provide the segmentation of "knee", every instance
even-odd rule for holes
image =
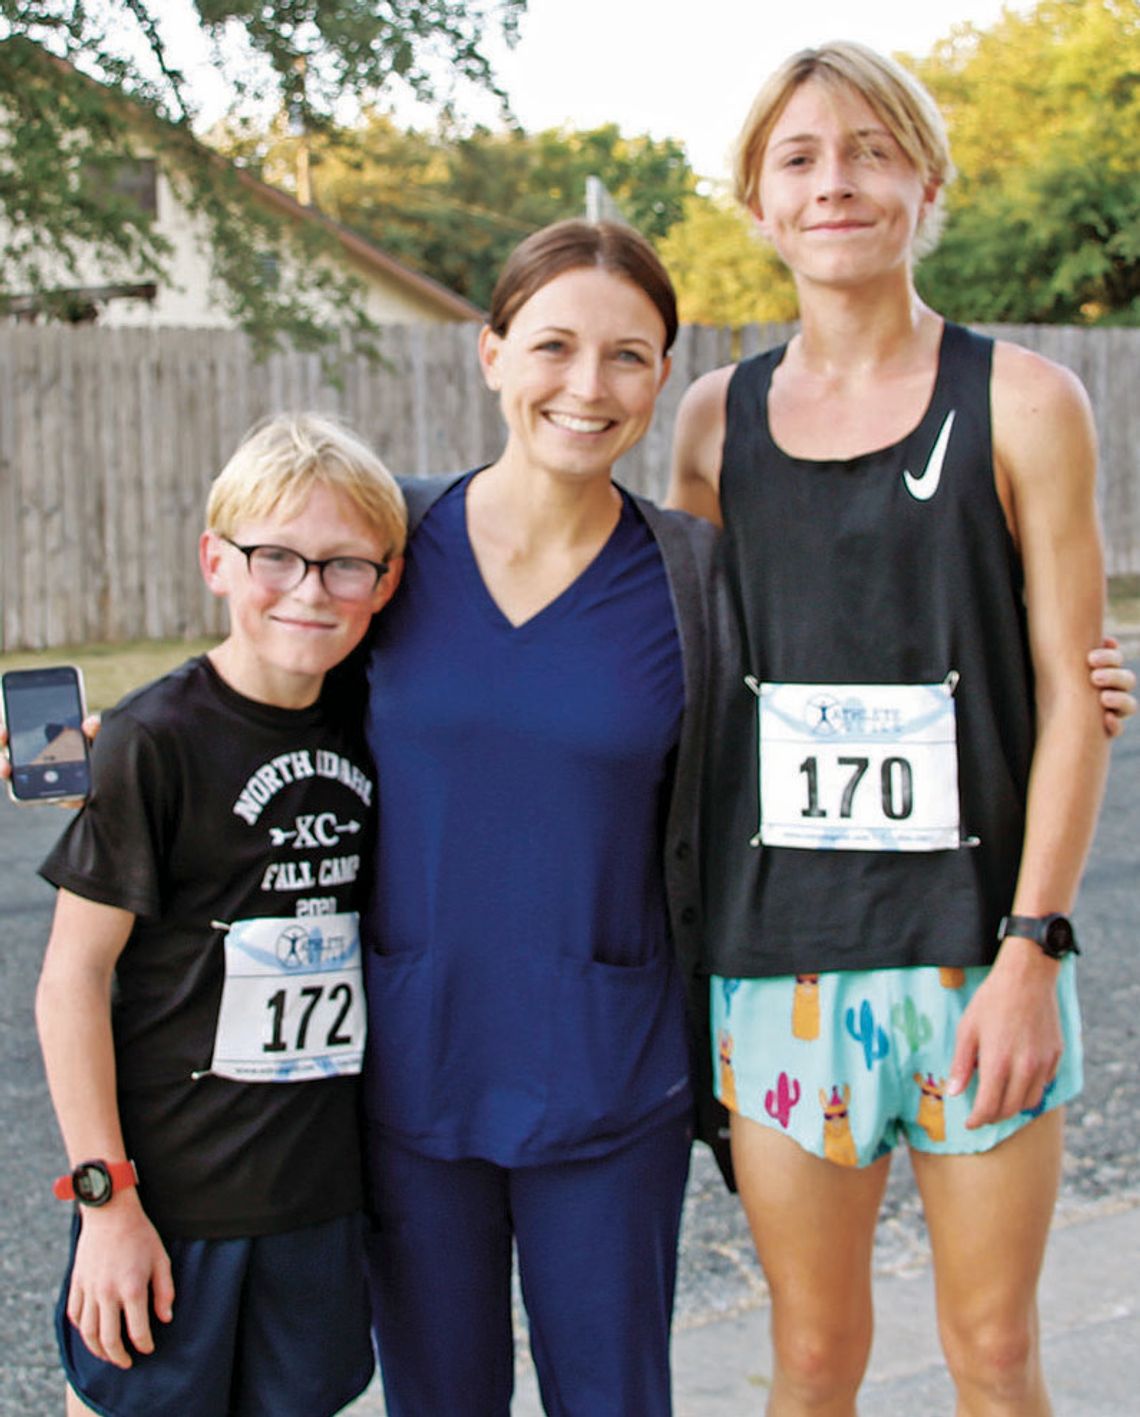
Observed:
[[[807,1409],[839,1410],[846,1401],[852,1408],[869,1358],[870,1332],[811,1330],[807,1328],[774,1336],[778,1384]]]
[[[1031,1319],[983,1322],[968,1328],[943,1328],[943,1342],[948,1366],[957,1386],[985,1394],[993,1401],[1009,1401],[1022,1397],[1036,1387],[1040,1379],[1036,1328]]]

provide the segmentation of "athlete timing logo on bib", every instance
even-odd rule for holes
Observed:
[[[762,683],[749,676],[745,681],[757,696],[760,822],[752,844],[810,849],[901,851],[951,850],[961,846],[954,692],[958,675],[952,672],[941,684],[891,685]]]

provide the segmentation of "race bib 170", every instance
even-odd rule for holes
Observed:
[[[748,683],[757,695],[760,822],[754,844],[811,849],[898,851],[930,851],[956,848],[961,844],[954,693],[956,673],[940,684],[900,685]]]
[[[289,1082],[360,1073],[366,1028],[358,915],[347,913],[303,918],[271,917],[233,922],[225,934],[225,978],[210,1072],[216,1075],[245,1082]]]

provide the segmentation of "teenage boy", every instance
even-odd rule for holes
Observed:
[[[737,1181],[771,1290],[775,1365],[769,1413],[852,1415],[872,1340],[870,1255],[893,1145],[908,1144],[931,1235],[942,1341],[963,1413],[1047,1414],[1034,1298],[1062,1166],[1064,1104],[1080,1091],[1081,1059],[1071,910],[1096,818],[1107,757],[1098,706],[1087,685],[1084,650],[1100,637],[1104,572],[1094,498],[1096,450],[1088,399],[1075,377],[1032,352],[952,326],[919,299],[913,263],[936,239],[942,187],[952,171],[943,126],[930,96],[893,61],[843,41],[792,56],[761,89],[738,144],[737,191],[795,277],[803,327],[785,347],[703,377],[687,393],[679,415],[672,500],[724,524],[722,544],[737,654],[706,776],[706,940]]]
[[[249,435],[212,485],[198,557],[207,586],[228,602],[229,635],[218,647],[131,695],[106,716],[93,754],[93,792],[41,869],[60,890],[36,1000],[36,1015],[51,1093],[72,1170],[56,1182],[55,1195],[77,1202],[70,1263],[56,1318],[70,1411],[132,1417],[317,1416],[338,1411],[368,1385],[373,1369],[360,1231],[361,1180],[356,1106],[364,1027],[357,912],[375,790],[367,752],[356,734],[360,707],[322,699],[324,674],[352,651],[399,583],[405,530],[404,500],[389,473],[358,440],[325,418],[304,414],[275,417]]]

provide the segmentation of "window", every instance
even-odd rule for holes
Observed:
[[[90,161],[83,165],[82,182],[92,192],[108,192],[135,204],[142,213],[157,216],[157,162],[153,159],[119,158]]]
[[[157,167],[155,159],[125,159],[119,163],[111,181],[111,189],[118,195],[136,202],[142,210],[152,215],[157,215]]]

